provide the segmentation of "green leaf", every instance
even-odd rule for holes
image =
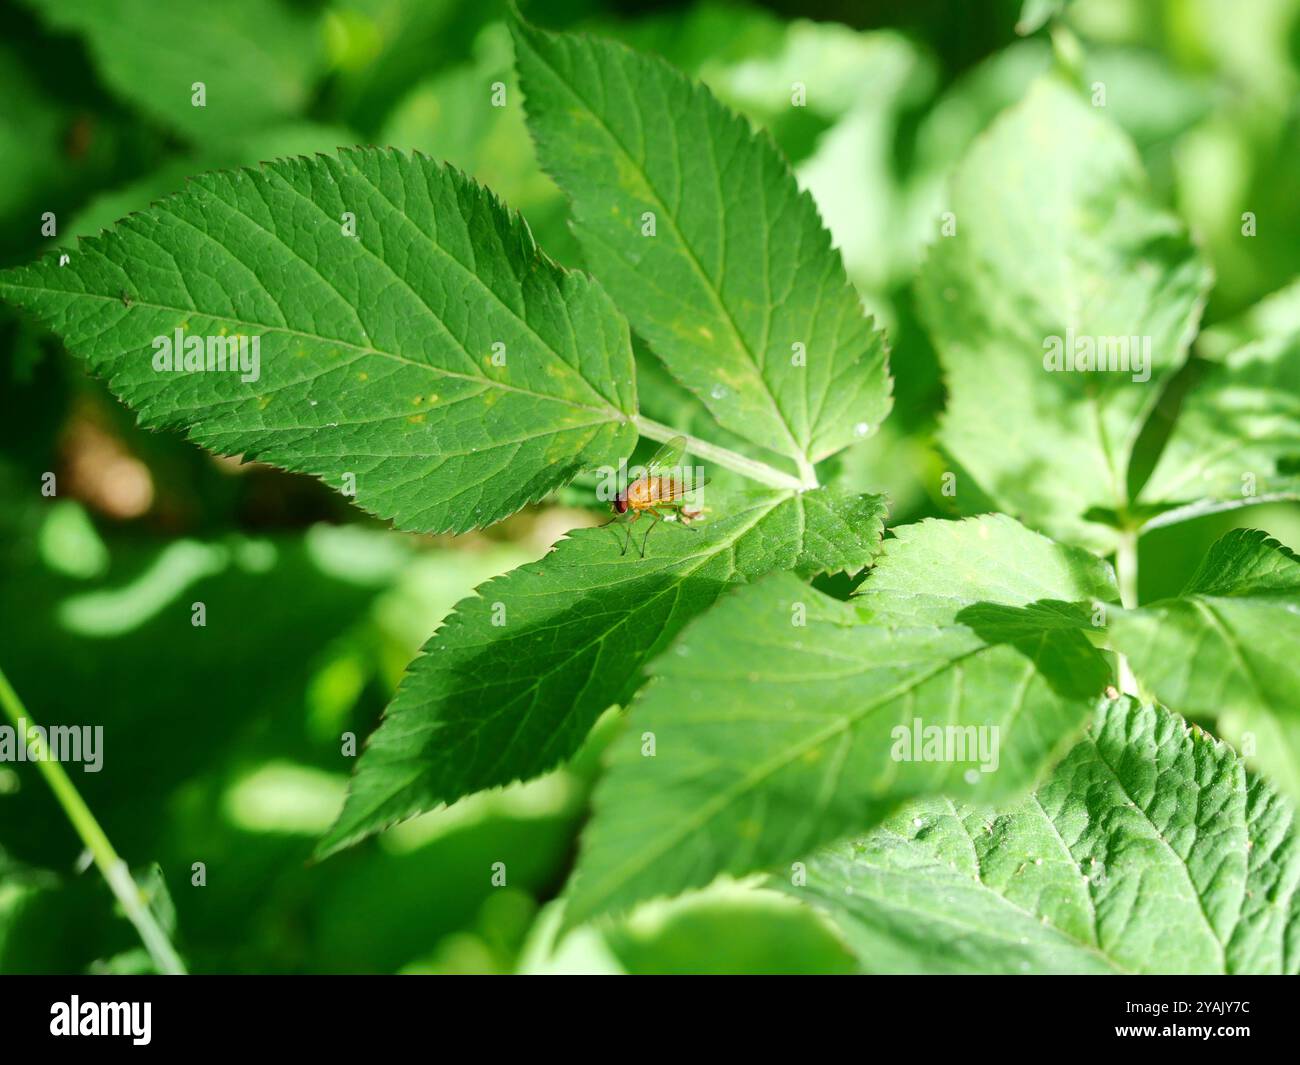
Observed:
[[[766,9],[747,3],[738,4],[730,0],[701,0],[688,6],[662,8],[648,11],[631,20],[611,13],[592,20],[601,35],[611,36],[623,41],[638,51],[661,56],[676,67],[700,75],[703,81],[714,83],[750,61],[762,62],[781,49],[792,32],[793,27]]]
[[[1027,36],[1035,32],[1054,18],[1059,18],[1066,7],[1067,0],[1023,0],[1020,16],[1015,26],[1016,34]]]
[[[712,62],[699,75],[718,98],[768,132],[794,165],[798,186],[810,195],[852,282],[862,292],[877,295],[911,283],[932,216],[913,215],[908,202],[910,176],[898,166],[897,146],[909,117],[930,98],[937,76],[934,61],[918,43],[893,29],[864,33],[838,24],[800,19],[787,24],[780,47],[726,67]],[[804,106],[792,106],[792,86],[802,86]],[[880,306],[876,297],[867,306]]]
[[[1237,317],[1204,330],[1196,339],[1197,352],[1209,359],[1221,359],[1238,349],[1258,340],[1288,336],[1300,332],[1300,277],[1288,285],[1264,298]]]
[[[1128,501],[1127,472],[1134,443],[1168,376],[1183,362],[1210,278],[1179,222],[1156,207],[1130,141],[1061,82],[1048,78],[1035,83],[1024,101],[1003,114],[975,143],[954,177],[950,205],[956,234],[937,238],[919,280],[919,302],[945,371],[949,396],[940,441],[1002,509],[1056,537],[1104,550],[1114,549],[1114,531],[1082,518],[1092,507],[1122,511]],[[1090,344],[1116,371],[1048,371],[1049,358]]]
[[[56,255],[0,274],[0,296],[35,312],[151,427],[182,427],[204,447],[313,474],[343,490],[353,475],[358,504],[411,530],[459,532],[493,523],[569,480],[583,467],[618,463],[636,441],[633,366],[627,325],[597,285],[554,264],[537,248],[521,219],[465,176],[422,156],[372,149],[346,149],[333,156],[277,161],[259,169],[203,175],[178,194],[80,244],[62,267]],[[261,361],[251,372],[155,370],[159,344],[176,336],[205,339],[209,360],[217,343],[239,334],[259,340]],[[355,215],[355,237],[344,233],[347,214]]]
[[[1147,523],[1152,528],[1208,513],[1262,502],[1300,499],[1300,331],[1256,342],[1232,353],[1213,366],[1184,401],[1170,437],[1140,497],[1145,504],[1168,504],[1174,507]]]
[[[873,620],[901,624],[951,624],[964,609],[984,602],[1022,608],[1039,601],[1057,601],[1065,604],[1118,603],[1119,595],[1111,565],[1081,549],[1058,544],[1004,515],[994,514],[960,521],[927,520],[893,529],[893,538],[886,540],[879,559],[856,601],[868,610]]]
[[[525,215],[539,240],[551,255],[573,241],[567,227],[567,207],[560,192],[539,168],[526,126],[524,112],[513,69],[513,46],[507,26],[499,21],[488,26],[476,39],[473,61],[450,67],[423,81],[406,93],[387,117],[378,137],[381,143],[419,150],[466,172]],[[492,88],[501,85],[502,100]]]
[[[1251,777],[1232,750],[1167,710],[1125,698],[1107,704],[1085,738],[1033,796],[1001,812],[985,811],[934,799],[915,803],[861,840],[836,846],[808,859],[805,885],[782,883],[786,892],[809,901],[837,922],[865,969],[890,973],[1296,973],[1300,968],[1293,932],[1300,917],[1300,850],[1293,806],[1260,778]]]
[[[40,942],[44,938],[39,933],[41,914],[39,904],[40,896],[59,886],[59,878],[50,871],[32,868],[15,860],[0,845],[0,962],[7,973],[28,971],[24,956],[25,940]]]
[[[516,52],[527,112],[543,166],[570,196],[587,263],[673,374],[703,401],[723,427],[790,460],[809,481],[812,464],[874,431],[890,409],[890,389],[884,341],[865,316],[809,195],[800,192],[786,162],[767,138],[717,102],[707,90],[664,63],[599,39],[548,33],[515,23]]]
[[[990,626],[988,639],[966,625],[898,627],[863,622],[853,606],[824,596],[785,573],[733,593],[692,625],[650,668],[652,679],[632,707],[630,733],[612,748],[615,759],[598,788],[566,920],[573,923],[650,898],[705,884],[720,872],[741,875],[798,857],[819,845],[874,825],[904,799],[936,793],[977,796],[986,801],[1023,790],[1068,750],[1110,678],[1104,660],[1078,631],[1035,627],[1013,632]],[[907,757],[916,725],[956,725],[970,747],[935,759]]]
[[[1300,796],[1300,580],[1300,556],[1258,530],[1237,529],[1218,540],[1180,597],[1137,609],[1113,612],[1109,632],[1114,648],[1126,655],[1138,681],[1162,702],[1190,716],[1217,718],[1222,732],[1239,743],[1248,756],[1257,750],[1259,765],[1293,796]]]
[[[723,882],[712,889],[640,911],[604,932],[605,942],[630,974],[812,974],[851,973],[857,968],[855,959],[830,924],[813,910],[781,894]]]
[[[320,848],[326,854],[403,818],[479,790],[539,775],[575,753],[602,710],[626,702],[644,682],[644,665],[663,650],[689,620],[707,610],[727,588],[775,570],[796,570],[805,575],[842,569],[856,571],[869,563],[881,536],[884,505],[879,496],[849,496],[830,488],[807,493],[766,495],[717,507],[716,516],[689,531],[670,525],[650,534],[645,558],[620,553],[622,529],[576,529],[545,558],[485,584],[460,604],[416,660],[359,762],[345,811]],[[640,539],[641,525],[630,527]]]
[[[104,179],[122,145],[112,121],[87,114],[84,104],[49,94],[21,56],[22,42],[16,39],[0,43],[0,96],[6,103],[0,111],[0,157],[6,161],[0,176],[0,224],[5,232],[0,251],[8,261],[16,250],[42,239],[41,225],[32,226],[32,219],[40,220],[45,211],[55,210],[61,230],[65,222],[59,205],[73,202]],[[93,124],[94,133],[87,144],[77,145]]]
[[[320,34],[313,17],[277,0],[193,0],[184,4],[160,4],[147,0],[25,0],[52,28],[81,35],[107,86],[145,113],[197,142],[243,135],[250,127],[297,115],[304,109],[323,59]],[[203,82],[205,97],[202,107],[194,105],[194,85]]]
[[[346,128],[321,125],[310,122],[289,122],[259,129],[246,136],[219,142],[211,148],[192,155],[171,158],[137,180],[107,191],[99,190],[66,224],[60,223],[60,243],[75,248],[77,235],[90,236],[108,228],[128,214],[146,209],[149,205],[182,187],[191,176],[211,170],[256,165],[264,160],[333,151],[361,139]]]
[[[329,102],[350,124],[369,133],[379,128],[402,98],[418,81],[463,60],[477,42],[477,35],[494,19],[501,18],[503,4],[467,5],[460,0],[332,0],[324,15],[324,27],[331,60],[336,67],[329,91]],[[490,83],[481,86],[485,97],[490,90]]]

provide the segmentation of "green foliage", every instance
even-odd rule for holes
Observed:
[[[571,921],[706,883],[721,871],[737,876],[783,862],[881,818],[902,799],[935,792],[994,801],[1031,784],[1069,745],[1100,698],[1110,671],[1084,637],[1013,610],[958,618],[970,624],[880,624],[782,574],[729,597],[692,626],[671,650],[651,666],[652,681],[634,707],[635,729],[613,749],[613,762],[595,797],[596,813],[577,872]],[[900,760],[896,725],[910,731],[914,717],[937,707],[954,727],[1000,731],[1000,753],[969,749],[961,758]]]
[[[0,278],[0,293],[39,315],[152,426],[184,426],[194,439],[216,450],[315,474],[340,490],[352,474],[358,503],[408,529],[460,532],[494,522],[569,480],[584,466],[615,462],[632,447],[635,394],[627,329],[603,293],[582,275],[567,273],[543,256],[518,216],[457,172],[424,157],[361,149],[196,179],[186,191],[83,243],[64,266],[56,254]],[[212,360],[212,338],[258,339],[260,365],[174,376],[158,370],[156,340],[183,336]],[[349,236],[348,216],[360,219]]]
[[[1217,717],[1227,736],[1248,741],[1244,748],[1294,797],[1300,797],[1300,663],[1295,652],[1300,643],[1300,556],[1256,530],[1236,530],[1217,542],[1180,597],[1117,614],[1110,623],[1115,646],[1127,655],[1139,680],[1164,703],[1191,715]]]
[[[1119,596],[1110,564],[1081,549],[1058,544],[1003,515],[989,515],[958,522],[927,521],[897,528],[857,600],[873,620],[897,623],[951,624],[963,609],[982,603],[1026,608],[1039,601],[1070,604],[1117,601]]]
[[[522,85],[542,164],[569,194],[587,263],[676,378],[700,399],[723,427],[791,460],[805,477],[813,464],[874,431],[889,410],[889,383],[883,339],[865,318],[810,197],[800,193],[785,162],[769,141],[671,67],[594,38],[551,35],[520,24],[515,31]]]
[[[1055,535],[1105,550],[1114,549],[1113,534],[1085,517],[1096,507],[1122,512],[1129,503],[1128,472],[1134,444],[1159,394],[1159,386],[1183,363],[1210,278],[1177,220],[1154,208],[1132,144],[1070,88],[1050,77],[1035,84],[1024,101],[1002,115],[973,147],[954,175],[951,206],[956,232],[936,241],[919,279],[919,297],[944,368],[949,395],[940,442],[973,475],[999,506]],[[1130,372],[1046,370],[1052,337],[1072,357],[1077,337],[1100,343],[1113,339],[1133,348],[1149,342],[1149,358]]]
[[[299,112],[306,105],[312,79],[322,66],[321,37],[311,18],[279,0],[195,0],[184,5],[158,5],[145,0],[24,0],[57,30],[82,35],[105,81],[117,92],[163,124],[192,139],[231,138],[252,126],[267,124]],[[197,84],[202,82],[203,104],[195,104]]]
[[[0,430],[0,665],[42,722],[95,722],[106,730],[104,773],[69,775],[132,872],[154,921],[195,971],[608,972],[1294,972],[1300,778],[1300,557],[1300,333],[1295,275],[1295,0],[1187,19],[1109,19],[1096,3],[1033,0],[984,20],[911,10],[880,30],[798,20],[710,0],[633,19],[602,0],[549,0],[529,16],[602,34],[548,31],[468,0],[243,0],[186,4],[21,0],[0,57],[6,175],[1,179],[0,380],[8,402]],[[153,966],[101,880],[72,874],[88,830],[28,766],[0,764],[0,968],[13,971],[141,972]],[[693,509],[640,514],[635,461],[668,440],[690,468],[642,491],[710,480]],[[1127,367],[1071,367],[1079,342]]]
[[[1300,500],[1300,332],[1265,339],[1233,351],[1211,367],[1184,404],[1155,471],[1140,495],[1146,503],[1180,504],[1179,516],[1256,503],[1257,499]],[[1167,512],[1152,521],[1169,521]]]
[[[1297,973],[1291,932],[1300,908],[1293,886],[1300,875],[1300,852],[1293,809],[1263,780],[1248,774],[1232,750],[1165,710],[1125,698],[1105,703],[1083,739],[1032,796],[999,812],[936,799],[910,804],[871,834],[819,853],[808,865],[805,883],[782,883],[789,894],[809,900],[838,923],[864,968],[880,972],[965,973]]]
[[[843,569],[857,571],[869,563],[882,528],[883,507],[878,497],[848,497],[829,488],[809,493],[730,500],[723,515],[694,532],[670,527],[651,543],[642,564],[629,567],[614,530],[577,530],[544,559],[490,582],[461,603],[414,663],[359,764],[346,809],[321,847],[330,851],[405,817],[478,790],[534,777],[573,755],[599,714],[609,706],[625,704],[643,682],[645,664],[661,653],[689,620],[708,610],[729,587],[773,571],[792,570],[808,575]]]

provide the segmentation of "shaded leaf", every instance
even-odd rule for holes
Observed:
[[[159,4],[146,0],[26,0],[54,29],[82,36],[105,82],[112,90],[157,120],[199,142],[241,135],[250,127],[293,116],[303,111],[323,59],[319,32],[311,16],[277,0],[192,0],[184,4]],[[202,82],[206,100],[201,107],[193,103],[194,85]]]
[[[688,531],[671,525],[650,533],[645,559],[620,552],[621,528],[575,530],[543,559],[485,584],[457,608],[416,659],[361,758],[342,817],[320,846],[323,852],[333,851],[400,819],[479,790],[538,775],[575,753],[602,710],[626,702],[644,682],[644,666],[669,644],[689,620],[707,610],[728,587],[775,570],[793,569],[806,575],[841,569],[856,571],[868,563],[878,545],[884,512],[882,499],[823,489],[798,495],[770,494],[718,506],[712,519]],[[644,522],[631,527],[639,539]]]

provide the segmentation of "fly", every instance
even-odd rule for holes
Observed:
[[[615,516],[604,524],[620,523],[628,526],[627,535],[620,554],[626,554],[633,535],[630,527],[644,512],[653,516],[639,548],[640,557],[644,558],[649,535],[657,523],[665,517],[665,511],[673,511],[683,528],[689,528],[691,522],[700,517],[702,511],[689,505],[685,497],[708,482],[705,478],[696,479],[693,474],[680,468],[680,461],[687,449],[684,436],[675,436],[663,444],[650,460],[643,474],[621,491],[611,504]]]

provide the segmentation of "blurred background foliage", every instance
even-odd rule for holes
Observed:
[[[155,902],[192,970],[226,972],[846,971],[851,958],[814,914],[753,885],[722,884],[677,903],[649,905],[615,928],[582,929],[555,945],[556,896],[570,868],[600,750],[621,722],[611,713],[573,764],[534,783],[474,797],[315,865],[311,845],[339,808],[352,760],[341,753],[341,734],[368,735],[412,655],[454,603],[481,581],[540,555],[566,529],[595,519],[581,486],[479,535],[421,539],[384,530],[312,480],[205,454],[175,434],[148,434],[47,335],[0,307],[0,662],[38,720],[104,726],[105,770],[72,776]],[[140,0],[3,0],[0,72],[0,266],[23,261],[144,207],[200,171],[365,142],[421,150],[469,171],[525,214],[543,247],[565,264],[582,265],[560,194],[536,164],[514,82],[503,0],[215,0],[173,5]],[[525,12],[539,23],[609,34],[685,68],[775,137],[816,199],[868,307],[888,327],[898,403],[882,433],[833,461],[837,479],[892,496],[894,524],[947,512],[930,433],[944,396],[934,354],[916,321],[909,285],[943,210],[945,178],[973,138],[1054,61],[1046,15],[1063,7],[1051,0],[817,0],[642,2],[634,0],[532,0]],[[1159,195],[1191,223],[1218,275],[1198,351],[1212,358],[1266,314],[1299,319],[1300,233],[1300,0],[1076,0],[1061,16],[1081,45],[1084,78],[1106,83],[1108,112],[1137,142]],[[136,971],[149,962],[32,765],[0,765],[0,972]],[[1232,525],[1254,525],[1300,545],[1298,508],[1272,507],[1223,514],[1155,532],[1142,542],[1142,599],[1175,593],[1211,541]],[[641,352],[645,413],[686,427],[704,424],[702,410]],[[189,85],[204,80],[210,105],[192,108]],[[793,81],[808,85],[808,107],[789,106]],[[491,863],[506,863],[508,886],[491,886]],[[507,107],[489,105],[494,82],[507,84]],[[1241,238],[1244,211],[1257,215],[1258,236]],[[191,603],[206,604],[207,627],[191,626]],[[40,494],[44,473],[57,474],[57,497]],[[57,216],[57,235],[42,235],[44,212]]]

